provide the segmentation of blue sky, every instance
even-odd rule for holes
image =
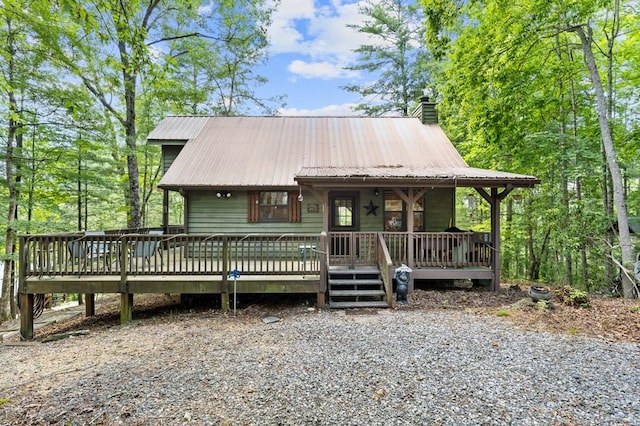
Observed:
[[[280,111],[281,115],[355,115],[351,107],[360,101],[359,95],[342,90],[340,86],[351,83],[364,84],[369,76],[363,74],[344,70],[345,65],[353,64],[357,56],[352,50],[367,42],[367,37],[353,29],[347,28],[347,24],[360,24],[364,17],[358,13],[358,1],[348,0],[281,0],[280,6],[273,16],[273,23],[269,30],[271,57],[267,66],[259,70],[270,82],[257,90],[259,95],[265,97],[286,94],[286,108]]]

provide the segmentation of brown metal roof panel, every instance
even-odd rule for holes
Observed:
[[[320,177],[361,175],[381,177],[409,176],[419,178],[425,174],[443,173],[447,176],[453,176],[451,169],[470,169],[438,125],[424,125],[414,118],[318,117],[208,117],[201,125],[197,134],[185,146],[159,184],[167,187],[194,186],[274,186],[294,186],[294,177],[301,169],[312,170]],[[181,124],[176,122],[172,126],[160,124],[164,132],[153,130],[164,138],[170,133],[167,129],[177,129]],[[194,126],[188,129],[193,132]]]
[[[206,116],[168,116],[161,121],[156,128],[151,131],[146,139],[151,143],[155,141],[159,141],[180,140],[184,141],[192,139],[196,137],[204,125],[210,117]]]

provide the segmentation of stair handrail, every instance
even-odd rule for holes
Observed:
[[[387,303],[390,308],[393,303],[393,290],[390,270],[393,264],[387,245],[382,233],[376,233],[376,240],[378,245],[377,256],[377,261],[383,283]]]

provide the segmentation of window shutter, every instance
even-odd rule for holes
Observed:
[[[288,197],[288,204],[289,222],[301,222],[301,203],[298,199],[298,192],[289,192]]]
[[[247,220],[250,223],[254,223],[259,222],[259,195],[258,191],[248,191],[248,206],[247,211],[248,215]]]

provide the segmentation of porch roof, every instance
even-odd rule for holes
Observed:
[[[536,177],[470,168],[437,124],[422,124],[418,118],[406,117],[200,117],[177,116],[165,118],[148,137],[148,142],[160,144],[185,143],[183,148],[163,177],[159,186],[169,189],[192,188],[232,188],[252,187],[275,188],[305,185],[376,184],[462,186],[531,186],[539,182]]]
[[[532,176],[467,167],[453,168],[430,168],[396,167],[394,168],[354,169],[318,168],[304,168],[297,175],[295,179],[300,185],[317,186],[330,185],[334,187],[343,184],[347,186],[377,186],[399,185],[415,187],[429,186],[434,187],[500,187],[509,185],[513,187],[532,187],[540,181]]]

